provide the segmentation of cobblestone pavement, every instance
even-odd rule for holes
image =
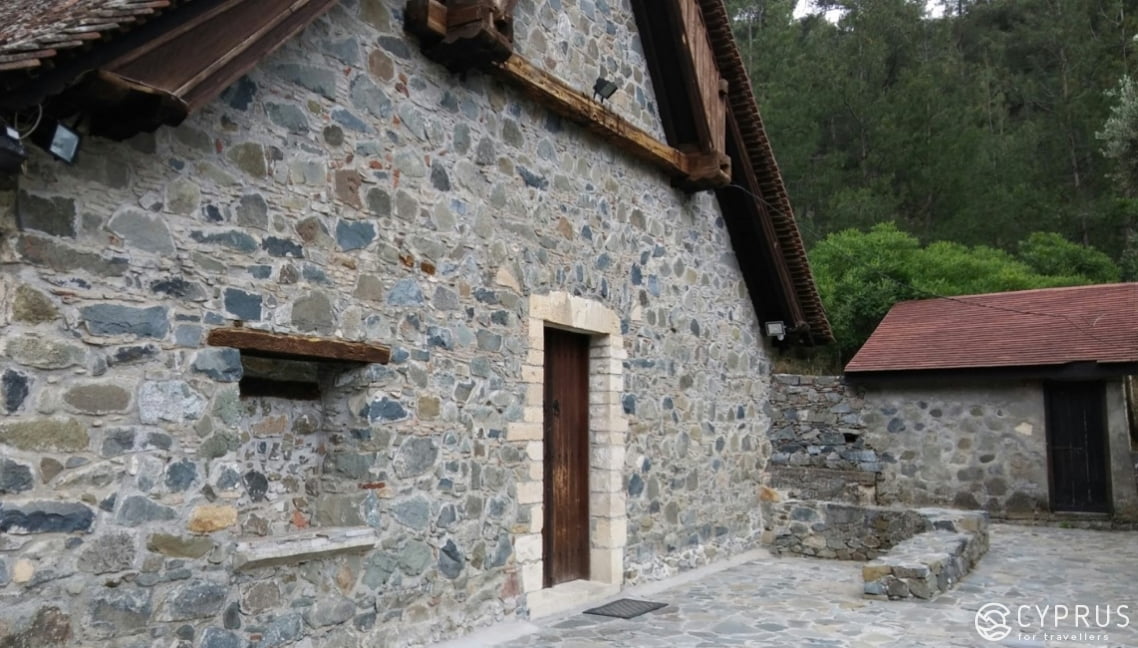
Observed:
[[[654,592],[648,599],[668,603],[667,607],[629,621],[581,614],[538,621],[532,633],[496,645],[512,647],[551,646],[566,648],[613,646],[715,647],[719,646],[873,648],[975,647],[1138,647],[1138,533],[993,525],[991,549],[974,572],[955,589],[929,602],[878,601],[861,598],[860,563],[801,558],[764,558]],[[1019,606],[1026,606],[1023,619],[1035,628],[1035,637],[1014,633],[1000,642],[982,640],[974,626],[976,611],[987,603],[1001,603],[1013,611],[1008,623],[1016,628]],[[1074,640],[1043,636],[1035,606],[1047,607],[1048,633],[1083,633]],[[1070,616],[1055,629],[1053,622],[1057,605],[1066,605]],[[1095,606],[1103,624],[1110,605],[1110,628],[1098,630]],[[1089,606],[1088,615],[1076,622],[1077,605]]]

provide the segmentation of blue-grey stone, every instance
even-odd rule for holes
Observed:
[[[456,152],[465,155],[469,150],[471,145],[470,132],[469,126],[464,123],[460,123],[455,128],[453,139],[453,147]]]
[[[399,401],[393,400],[386,396],[378,400],[371,402],[367,408],[366,414],[370,422],[375,422],[379,421],[386,422],[398,421],[406,419],[409,415],[406,409]]]
[[[251,499],[255,502],[264,500],[268,489],[268,478],[263,474],[254,470],[250,470],[241,478]]]
[[[7,369],[0,378],[0,390],[2,388],[4,408],[7,413],[12,413],[19,409],[29,394],[31,380],[27,375],[11,369]]]
[[[431,183],[434,188],[440,191],[450,191],[451,185],[446,169],[440,161],[436,160],[432,163],[430,177]]]
[[[225,602],[228,592],[227,588],[223,585],[202,579],[196,579],[176,587],[167,594],[162,610],[162,620],[167,621],[180,621],[204,618],[214,616],[220,612]]]
[[[247,270],[252,277],[258,279],[268,279],[271,275],[273,267],[269,265],[256,265],[247,267]]]
[[[644,491],[644,483],[641,477],[637,473],[633,473],[629,479],[628,488],[628,494],[633,497],[639,496]]]
[[[133,587],[124,586],[113,588],[100,588],[91,600],[88,611],[90,622],[89,629],[96,635],[103,638],[136,634],[145,630],[150,620],[152,612],[149,590]]]
[[[461,573],[465,565],[465,556],[452,540],[447,540],[444,546],[440,549],[438,565],[441,573],[446,577],[450,579],[456,579]]]
[[[452,331],[446,328],[430,326],[427,332],[427,342],[429,346],[450,349],[454,348],[454,337]]]
[[[178,346],[193,348],[200,346],[204,331],[201,326],[193,325],[180,325],[175,328],[174,335],[175,341]]]
[[[890,433],[897,433],[905,430],[905,426],[903,421],[899,418],[892,418],[887,425],[887,431]]]
[[[396,306],[416,306],[424,303],[424,297],[418,282],[410,278],[397,281],[388,292],[386,296],[386,300],[389,305]]]
[[[118,512],[117,519],[120,524],[127,526],[135,527],[148,522],[176,519],[177,514],[175,510],[152,501],[144,496],[135,495],[127,498],[122,503]]]
[[[411,57],[411,51],[405,38],[390,36],[381,36],[378,40],[379,44],[386,50],[391,53],[400,58],[407,59]]]
[[[253,237],[243,232],[236,230],[229,230],[207,234],[201,231],[195,230],[190,233],[190,238],[199,243],[220,245],[241,252],[254,252],[257,248],[257,243]]]
[[[310,264],[306,264],[302,267],[301,274],[302,278],[307,281],[326,284],[331,283],[328,278],[325,272],[318,266]]]
[[[294,241],[278,237],[270,237],[265,238],[262,242],[261,247],[269,254],[276,257],[284,257],[303,258],[303,247]]]
[[[548,188],[549,182],[547,178],[533,172],[521,165],[516,165],[517,171],[524,181],[526,185],[540,190],[544,190]]]
[[[207,628],[203,633],[200,648],[244,648],[245,644],[239,635],[230,631],[217,628]]]
[[[421,495],[416,495],[396,502],[392,507],[392,515],[399,523],[419,531],[426,529],[429,523],[430,505],[427,499]]]
[[[642,285],[642,272],[640,266],[637,264],[633,264],[631,271],[631,281],[632,285]]]
[[[46,533],[60,532],[64,533],[85,532],[89,530],[94,520],[94,512],[86,506],[78,503],[38,501],[16,506],[3,506],[0,510],[0,532],[15,534]]]
[[[603,253],[596,259],[595,266],[598,270],[604,270],[612,266],[612,259],[607,253]]]
[[[375,238],[376,234],[375,226],[370,222],[364,221],[349,221],[341,220],[337,223],[336,232],[336,240],[342,250],[347,251],[366,248]]]
[[[166,468],[165,483],[166,487],[174,492],[180,492],[188,490],[192,485],[197,476],[197,468],[195,464],[188,460],[185,459],[171,464]]]
[[[347,110],[342,108],[336,108],[331,111],[331,116],[333,120],[342,126],[350,130],[358,132],[367,133],[372,130],[365,122],[355,115]]]
[[[398,449],[395,460],[397,472],[400,477],[412,477],[420,475],[431,469],[437,460],[439,451],[434,439],[426,437],[408,437]]]
[[[246,76],[243,76],[221,94],[221,99],[235,109],[244,111],[248,109],[257,90],[256,84]]]
[[[235,210],[238,226],[268,229],[268,203],[262,195],[257,193],[249,193],[241,197]]]
[[[89,332],[94,335],[135,335],[141,337],[164,338],[169,330],[168,310],[164,307],[136,308],[111,304],[99,304],[83,307],[80,312]]]
[[[263,633],[261,641],[256,648],[277,648],[294,642],[300,638],[304,630],[303,617],[298,613],[289,613],[277,617],[267,624]]]
[[[107,356],[107,361],[109,365],[114,366],[128,364],[148,360],[156,356],[160,352],[160,348],[153,344],[144,344],[142,345],[131,345],[119,347]]]
[[[337,72],[331,69],[291,63],[285,63],[275,67],[275,72],[288,81],[321,95],[330,100],[336,100],[336,86]]]
[[[239,319],[246,321],[259,321],[262,316],[262,309],[263,299],[261,295],[250,293],[234,288],[227,288],[224,294],[224,304],[225,310]]]
[[[85,544],[85,548],[79,556],[78,565],[79,569],[85,572],[97,574],[118,572],[128,570],[133,566],[136,554],[134,539],[130,533],[115,533],[101,536]]]
[[[74,237],[76,233],[75,226],[76,207],[74,198],[55,197],[45,198],[21,191],[17,203],[21,225],[26,228],[40,231],[54,236],[69,237]]]
[[[228,630],[232,630],[239,629],[242,624],[240,612],[240,604],[235,601],[226,606],[223,616],[223,627]]]
[[[505,565],[513,553],[513,547],[508,534],[503,532],[499,536],[493,552],[487,559],[486,567],[491,569]]]
[[[223,222],[224,218],[219,208],[213,204],[208,204],[203,207],[203,216],[207,222],[216,223]]]
[[[625,414],[634,415],[636,412],[636,398],[634,394],[625,394],[622,398],[622,406]]]
[[[237,382],[243,377],[243,369],[240,350],[232,348],[207,348],[196,353],[192,368],[197,372],[202,373],[214,380],[221,382]]]
[[[365,111],[375,117],[386,120],[392,116],[393,110],[393,105],[386,93],[372,82],[364,74],[356,76],[351,83],[349,91],[349,97],[354,107],[358,110]]]
[[[179,299],[196,300],[200,300],[206,297],[205,291],[200,284],[188,281],[181,277],[169,277],[169,278],[157,280],[150,284],[151,291],[160,294]]]
[[[157,254],[170,255],[175,252],[174,242],[168,227],[163,219],[158,216],[150,214],[134,208],[126,208],[116,213],[107,224],[107,228],[117,235],[130,247]]]
[[[270,120],[277,125],[287,129],[291,132],[300,134],[305,133],[309,130],[309,126],[307,118],[303,111],[299,107],[294,104],[288,104],[266,103],[266,112]]]
[[[335,312],[332,304],[325,292],[312,292],[296,300],[293,305],[292,312],[292,323],[299,330],[303,332],[316,332],[324,334],[331,334],[335,324]]]
[[[496,352],[502,348],[503,336],[484,329],[478,331],[476,335],[478,348],[485,351]]]
[[[34,478],[30,467],[5,458],[0,458],[0,494],[13,494],[33,489],[34,484]]]
[[[354,616],[356,608],[355,604],[348,598],[336,598],[334,599],[323,599],[318,601],[304,612],[303,617],[308,624],[315,628],[341,624],[346,622]]]
[[[455,291],[445,286],[440,285],[436,287],[435,293],[432,299],[432,305],[439,310],[456,310],[460,307],[460,303],[458,295]]]

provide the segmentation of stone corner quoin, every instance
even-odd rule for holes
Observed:
[[[629,586],[755,547],[763,530],[756,493],[767,458],[769,365],[760,329],[713,194],[676,191],[668,178],[485,76],[456,77],[426,59],[401,27],[402,0],[363,0],[336,6],[182,124],[118,142],[88,136],[74,166],[59,164],[37,150],[16,183],[0,185],[0,218],[5,232],[0,290],[0,594],[9,602],[0,625],[0,645],[118,645],[160,638],[202,647],[319,645],[419,645],[527,613],[526,597],[541,586],[542,466],[541,327],[554,326],[590,334],[590,429],[591,551],[595,579]],[[517,48],[533,61],[557,61],[554,72],[575,86],[592,87],[599,52],[630,52],[613,108],[652,133],[662,128],[628,3],[519,3]],[[211,329],[239,325],[250,329],[390,346],[388,364],[279,361],[205,344]]]

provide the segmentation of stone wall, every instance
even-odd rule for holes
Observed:
[[[839,378],[775,375],[772,384],[771,470],[767,484],[793,497],[908,506],[952,506],[969,509],[983,509],[997,517],[1035,516],[1048,510],[1046,448],[1042,389],[1038,383],[996,382],[962,387],[960,381],[921,384],[894,382],[873,386],[854,386]],[[844,478],[847,487],[823,488],[826,483]]]
[[[765,435],[769,369],[760,331],[713,195],[677,192],[665,178],[484,75],[455,76],[424,59],[400,28],[402,0],[345,0],[180,127],[117,143],[88,137],[73,168],[35,151],[17,185],[0,187],[0,371],[4,417],[0,425],[0,644],[195,647],[417,645],[527,611],[520,563],[533,558],[517,539],[541,531],[541,507],[532,500],[533,441],[508,437],[512,425],[540,429],[540,396],[528,389],[534,338],[527,297],[562,291],[615,312],[623,346],[618,398],[603,403],[629,425],[602,461],[617,481],[607,504],[626,513],[609,532],[623,541],[625,582],[656,578],[753,545],[761,528],[756,485],[771,451]],[[634,120],[660,129],[628,2],[520,2],[519,49],[570,80],[595,78],[595,62],[623,78],[616,102]],[[389,365],[257,368],[235,351],[204,347],[207,330],[239,322],[253,329],[390,344],[394,351]],[[242,375],[295,371],[319,387],[316,401],[242,395]],[[568,57],[559,35],[571,32]]]
[[[763,480],[770,489],[792,499],[822,499],[849,503],[912,506],[950,506],[966,509],[983,509],[995,517],[1025,519],[1049,516],[1047,449],[1043,387],[1040,381],[914,380],[858,385],[836,377],[777,375],[772,380],[770,441],[772,445],[771,466]],[[1107,382],[1107,406],[1115,516],[1132,520],[1138,498],[1130,465],[1125,413],[1120,382]]]
[[[931,385],[893,384],[867,389],[865,395],[866,410],[863,419],[867,427],[866,442],[889,452],[897,461],[885,464],[877,486],[879,503],[921,506],[952,506],[968,509],[982,508],[997,517],[1032,517],[1049,511],[1045,417],[1042,388],[1038,382],[1017,382],[964,385],[958,382]]]

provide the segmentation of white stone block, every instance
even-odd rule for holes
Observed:
[[[592,549],[590,553],[590,579],[598,582],[619,585],[623,583],[623,551],[619,549]]]
[[[527,534],[529,535],[519,536],[515,541],[515,550],[516,558],[519,563],[527,563],[535,561],[541,561],[543,557],[543,540],[541,534]]]
[[[618,518],[612,519],[602,518],[596,520],[592,536],[592,547],[597,548],[623,548],[627,542],[627,518]]]
[[[543,440],[543,429],[541,423],[517,422],[510,422],[507,427],[507,441],[518,441]]]
[[[543,485],[541,481],[533,481],[529,482],[522,482],[517,485],[518,501],[519,504],[530,504],[541,503],[543,500]]]
[[[527,593],[539,591],[543,588],[544,580],[544,570],[543,561],[536,561],[522,566],[521,574],[523,591]]]

